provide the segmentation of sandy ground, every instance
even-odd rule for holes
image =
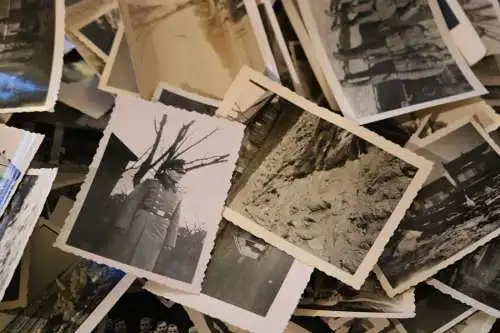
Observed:
[[[352,157],[352,143],[353,136],[335,126],[327,125],[317,117],[305,112],[286,134],[278,145],[271,151],[235,197],[230,206],[276,234],[338,267],[354,273],[368,252],[384,224],[401,198],[411,179],[403,174],[402,170],[411,167],[406,163],[379,149],[368,144],[367,152],[352,160],[345,160],[348,156]]]

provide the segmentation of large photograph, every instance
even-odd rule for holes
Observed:
[[[311,274],[312,269],[251,234],[228,222],[223,220],[216,242],[212,257],[207,268],[206,275],[200,295],[179,293],[156,283],[147,283],[145,288],[154,293],[228,323],[249,331],[258,332],[279,332],[283,331]],[[213,321],[212,326],[221,326]]]
[[[496,195],[500,180],[498,169],[500,165],[499,149],[478,123],[466,118],[450,125],[444,130],[426,138],[427,142],[415,152],[435,162],[433,170],[386,247],[378,263],[379,267],[376,271],[383,286],[390,296],[398,293],[430,277],[447,266],[460,259],[500,233],[500,224],[498,219],[500,198]]]
[[[2,65],[0,80],[0,113],[6,112],[47,111],[54,106],[56,99],[62,72],[62,64],[64,33],[64,5],[62,1],[48,0],[4,0],[2,6],[4,13],[0,17],[0,57]]]
[[[485,46],[489,55],[500,54],[500,4],[495,0],[457,0],[465,12]]]
[[[76,207],[69,216],[57,241],[57,246],[66,251],[116,267],[140,277],[192,292],[199,292],[204,273],[218,225],[243,134],[243,128],[241,124],[127,96],[118,96],[115,109],[90,169],[92,170],[77,198]]]
[[[396,2],[389,0],[360,2],[354,1],[319,0],[321,1],[298,1],[304,20],[317,51],[319,59],[329,84],[345,116],[354,119],[360,123],[368,123],[436,105],[469,98],[484,93],[484,89],[450,40],[445,23],[436,1],[405,0]]]
[[[415,316],[414,291],[410,290],[393,298],[388,297],[373,274],[370,275],[363,285],[360,290],[356,290],[335,279],[315,269],[294,314],[298,316],[344,317],[367,318],[410,318]]]
[[[24,250],[27,245],[36,223],[42,211],[43,206],[52,186],[56,173],[57,169],[30,169],[24,177],[16,191],[9,205],[0,219],[0,267],[2,267],[0,274],[0,299],[3,298],[5,292],[23,255]]]
[[[431,279],[428,283],[445,293],[456,299],[496,317],[500,317],[500,241],[495,239],[476,251],[455,264],[441,271]]]
[[[261,125],[248,127],[237,168],[241,174],[238,179],[233,178],[233,185],[230,192],[224,217],[284,251],[353,287],[359,289],[378,259],[381,250],[394,230],[431,169],[431,164],[418,156],[341,117],[325,111],[260,74],[249,69],[241,72],[218,111],[222,115],[226,115],[245,121],[249,116],[261,119]],[[249,165],[242,169],[242,163]]]
[[[221,100],[242,65],[247,65],[261,72],[266,71],[266,62],[260,48],[260,44],[253,30],[244,1],[218,1],[216,5],[213,1],[174,0],[160,5],[154,5],[128,1],[120,1],[120,8],[127,38],[141,96],[150,101],[158,82],[165,82],[190,92]],[[203,55],[202,62],[192,54]]]

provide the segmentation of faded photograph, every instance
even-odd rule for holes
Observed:
[[[124,333],[128,332],[147,333],[195,333],[194,326],[186,312],[181,305],[170,302],[163,302],[156,296],[146,291],[131,291],[119,298],[107,315],[103,321],[104,327],[104,333]]]
[[[69,268],[50,285],[42,297],[34,302],[30,302],[29,306],[22,311],[9,323],[3,332],[20,333],[55,332],[75,332],[80,326],[102,301],[113,289],[124,276],[123,272],[107,266],[94,263],[90,261],[82,260]]]
[[[474,311],[468,306],[454,299],[447,295],[442,293],[427,285],[422,284],[416,287],[416,317],[407,319],[399,319],[399,321],[404,328],[406,333],[431,333],[453,321],[460,321],[466,318],[467,314],[471,315]]]
[[[407,212],[385,249],[378,263],[385,277],[393,288],[410,280],[417,274],[424,273],[465,249],[473,245],[484,237],[497,230],[500,225],[498,220],[500,197],[497,196],[497,190],[500,185],[500,177],[497,171],[500,166],[500,157],[471,123],[469,122],[459,126],[448,134],[415,151],[420,155],[435,162],[433,170]]]
[[[345,312],[347,317],[349,312],[376,313],[386,313],[388,317],[406,313],[409,317],[414,310],[412,302],[405,302],[405,295],[396,296],[395,298],[388,297],[372,273],[363,285],[360,290],[356,290],[338,280],[315,269],[303,294],[296,311],[296,314],[306,314],[305,310],[317,310],[337,312]]]
[[[243,117],[259,118],[260,122],[247,127],[237,167],[241,174],[238,179],[234,178],[228,201],[230,208],[257,223],[286,241],[353,275],[367,255],[371,247],[402,197],[417,171],[415,167],[338,126],[296,106],[286,99],[270,91],[262,90],[262,94],[248,108],[239,111]],[[236,101],[235,110],[242,104]],[[249,82],[249,91],[253,84]]]
[[[80,28],[79,32],[87,39],[105,56],[109,56],[115,35],[117,31],[120,20],[120,13],[118,8],[114,8]]]
[[[361,119],[390,111],[394,111],[425,102],[431,102],[473,91],[473,87],[463,73],[465,67],[457,63],[444,41],[434,20],[431,9],[426,1],[412,0],[394,1],[390,0],[376,1],[350,1],[322,0],[299,5],[309,6],[317,27],[317,33],[330,63],[323,65],[331,67],[342,88],[341,94],[346,98],[349,108],[343,111],[357,119]],[[387,117],[381,114],[380,119]]]
[[[481,40],[485,46],[489,55],[500,54],[500,6],[497,0],[458,0],[458,2],[471,22],[474,28],[481,38]]]
[[[38,107],[42,111],[50,95],[49,90],[54,90],[54,87],[50,87],[55,51],[56,25],[55,27],[56,15],[63,15],[56,12],[56,0],[4,0],[1,6],[0,21],[0,108]]]
[[[433,279],[459,292],[452,295],[460,300],[461,294],[482,304],[486,307],[490,309],[490,314],[496,316],[500,315],[500,241],[495,239],[455,264],[439,272]],[[464,303],[471,303],[464,299]]]
[[[204,271],[197,268],[206,264],[219,221],[221,212],[240,145],[243,128],[240,124],[125,96],[118,96],[116,110],[99,148],[103,153],[99,161],[94,160],[96,175],[88,181],[90,189],[85,197],[80,212],[74,212],[75,225],[66,224],[64,228],[71,228],[66,244],[73,248],[80,249],[122,264],[119,268],[132,271],[137,275],[165,282],[164,277],[190,284],[194,283],[200,286]]]

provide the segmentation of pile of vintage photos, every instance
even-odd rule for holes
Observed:
[[[0,333],[62,332],[69,333],[368,333],[500,333],[500,239],[500,15],[500,2],[493,0],[1,0],[0,13]]]

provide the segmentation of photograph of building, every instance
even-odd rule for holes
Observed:
[[[500,198],[495,194],[500,185],[500,177],[497,171],[500,166],[500,158],[470,121],[463,124],[449,133],[437,139],[415,152],[437,163],[432,172],[385,249],[378,263],[383,273],[393,288],[403,283],[411,281],[413,276],[433,268],[462,250],[474,245],[477,241],[497,230],[500,226],[498,219]]]

